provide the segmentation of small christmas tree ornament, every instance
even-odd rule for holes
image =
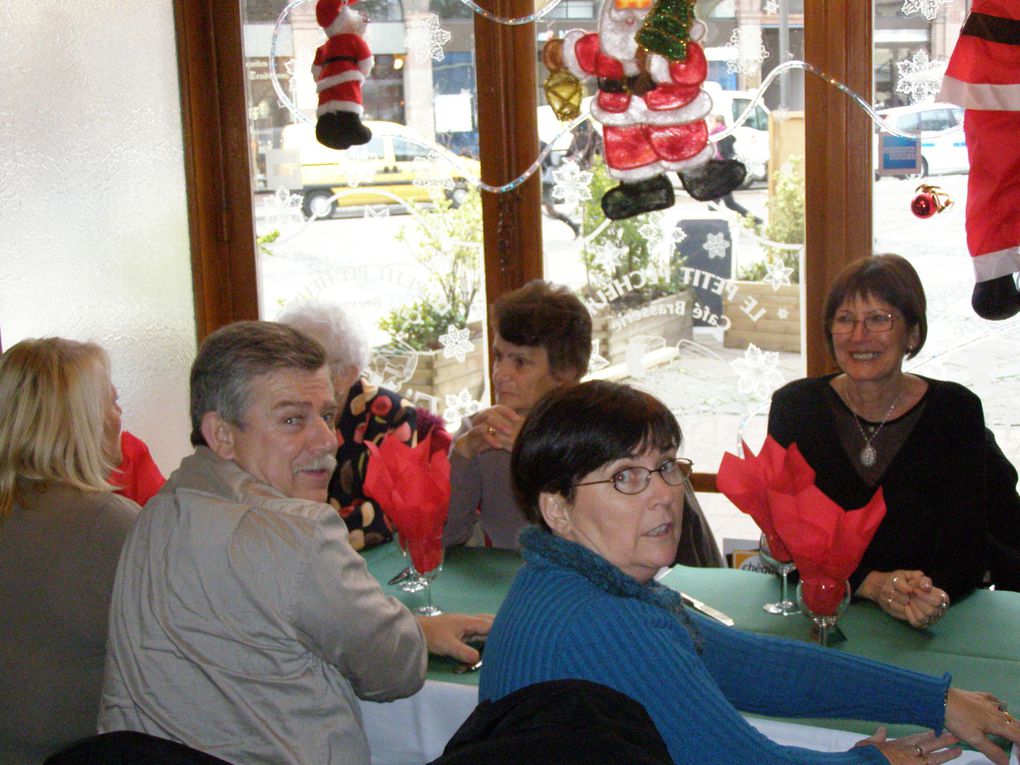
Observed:
[[[915,190],[917,194],[912,201],[910,207],[911,211],[916,217],[924,219],[932,217],[953,205],[952,199],[942,190],[937,186],[922,184]]]
[[[635,37],[636,42],[648,52],[657,53],[671,61],[681,61],[686,59],[692,24],[695,20],[693,0],[657,0]]]
[[[567,71],[563,70],[549,74],[544,83],[544,88],[547,101],[557,119],[562,122],[567,122],[571,121],[579,116],[583,93],[579,79]]]

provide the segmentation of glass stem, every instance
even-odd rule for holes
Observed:
[[[789,602],[788,593],[788,570],[785,564],[781,564],[781,601],[784,606]]]

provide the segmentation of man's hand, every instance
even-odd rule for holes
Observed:
[[[456,440],[453,449],[466,458],[473,459],[479,452],[489,449],[500,449],[511,450],[525,418],[508,407],[498,404],[475,415],[472,428]]]
[[[476,663],[480,657],[479,652],[463,641],[487,635],[495,617],[490,614],[469,615],[452,613],[428,617],[422,616],[416,617],[424,632],[429,653],[448,656],[465,663]]]

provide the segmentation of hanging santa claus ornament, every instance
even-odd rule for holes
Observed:
[[[911,212],[917,217],[924,219],[929,218],[952,206],[954,201],[940,188],[932,185],[922,184],[915,189],[916,195],[910,205]]]
[[[363,36],[368,21],[362,14],[350,8],[358,0],[318,0],[316,7],[316,19],[328,37],[327,41],[317,49],[312,67],[318,95],[316,138],[325,146],[340,150],[367,143],[372,137],[371,130],[363,124],[362,84],[374,65],[374,58]]]
[[[548,95],[551,82],[563,83],[563,71],[575,79],[597,78],[598,94],[591,107],[593,117],[603,125],[605,159],[609,174],[621,183],[605,193],[601,201],[604,214],[614,220],[666,208],[674,203],[673,185],[665,173],[677,171],[685,188],[694,198],[705,201],[717,198],[741,185],[746,171],[737,160],[713,160],[714,149],[709,144],[705,118],[711,108],[711,99],[701,86],[707,75],[707,61],[700,43],[706,27],[694,17],[694,0],[603,0],[596,33],[574,30],[545,44],[542,58],[550,72],[546,87]]]
[[[972,10],[965,23],[946,70],[939,99],[965,107],[964,132],[970,164],[966,210],[967,241],[976,279],[971,301],[976,314],[985,319],[1006,319],[1020,312],[1020,295],[1014,275],[1020,270],[1020,97],[1020,4],[1014,0],[973,0]]]

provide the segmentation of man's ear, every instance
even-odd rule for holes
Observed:
[[[539,496],[539,508],[544,521],[554,533],[561,536],[568,537],[572,525],[568,511],[569,504],[560,493],[542,492]]]
[[[234,427],[220,416],[218,412],[212,411],[204,413],[201,422],[201,432],[209,448],[218,456],[224,459],[231,459],[235,458],[234,439]]]

